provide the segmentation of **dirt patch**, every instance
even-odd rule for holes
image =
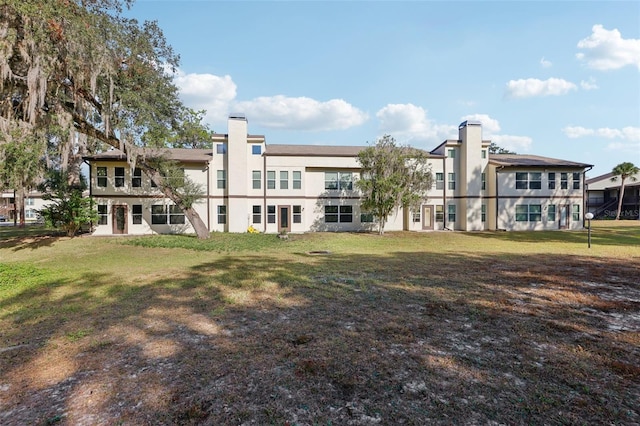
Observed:
[[[640,259],[607,260],[606,268],[589,258],[548,256],[541,259],[449,256],[435,258],[415,252],[394,256],[363,257],[331,255],[322,266],[264,262],[259,269],[263,278],[280,284],[272,287],[255,284],[235,288],[225,275],[213,286],[205,284],[221,266],[203,267],[182,281],[160,281],[119,298],[111,294],[99,308],[69,312],[55,324],[44,314],[27,328],[14,317],[4,315],[0,370],[0,423],[10,425],[37,424],[95,425],[100,424],[257,424],[305,425],[448,424],[639,424],[640,387],[640,285],[638,281]],[[233,303],[223,290],[230,289],[239,294]],[[243,265],[253,271],[255,258]]]

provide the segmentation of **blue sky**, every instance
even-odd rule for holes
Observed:
[[[399,142],[430,150],[447,138],[457,138],[458,123],[471,118],[483,122],[483,137],[522,154],[534,154],[595,164],[589,176],[602,175],[624,160],[640,165],[640,2],[548,1],[510,2],[363,1],[174,1],[138,0],[127,14],[140,20],[156,20],[182,61],[175,79],[184,102],[194,109],[207,109],[206,121],[216,132],[227,133],[226,118],[232,112],[246,113],[250,134],[264,134],[269,144],[365,145],[388,133]]]

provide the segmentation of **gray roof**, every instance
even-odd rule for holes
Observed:
[[[593,167],[593,165],[582,163],[558,159],[533,155],[507,154],[489,154],[489,163],[499,166],[512,167],[561,167],[582,168]]]
[[[185,162],[209,162],[212,158],[212,149],[192,149],[184,148],[162,149],[149,149],[151,148],[142,150],[141,155],[152,156],[157,156],[159,153],[164,155],[169,154],[169,158],[176,161]],[[87,156],[83,157],[88,160],[118,161],[122,161],[126,160],[126,156],[122,151],[115,149],[102,153]]]

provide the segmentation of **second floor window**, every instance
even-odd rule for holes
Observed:
[[[226,170],[218,170],[217,173],[217,188],[220,189],[225,189],[226,187]]]
[[[437,190],[441,190],[444,189],[444,173],[437,172],[435,175],[436,175],[435,183],[436,187]]]
[[[280,171],[280,189],[288,189],[288,171]]]
[[[115,171],[114,176],[115,174],[114,185],[116,187],[123,187],[125,182],[125,168],[123,167],[115,167]]]
[[[549,173],[548,174],[548,189],[555,189],[556,187],[556,173],[552,172],[551,172]]]
[[[261,189],[261,173],[259,170],[255,170],[253,171],[252,172],[252,188],[255,189]]]
[[[516,189],[541,189],[541,172],[516,172]]]
[[[351,172],[325,172],[325,190],[353,190],[353,177]]]
[[[292,188],[295,189],[301,189],[301,171],[293,171],[292,174]]]
[[[108,178],[107,171],[107,167],[97,167],[97,186],[100,187],[106,187]]]
[[[267,171],[267,189],[275,189],[276,187],[276,172],[274,171]]]
[[[142,173],[141,169],[135,168],[133,172],[131,185],[133,186],[131,187],[141,187],[142,185]]]
[[[572,174],[572,177],[573,189],[580,189],[581,183],[581,174],[578,172],[576,172]]]
[[[453,190],[455,190],[456,186],[455,183],[455,173],[448,173],[448,189]]]
[[[568,174],[566,173],[561,173],[561,189],[568,189]]]

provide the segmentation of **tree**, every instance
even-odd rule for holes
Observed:
[[[21,134],[19,138],[15,133],[9,142],[1,143],[5,139],[1,133],[0,133],[0,168],[0,185],[15,191],[16,220],[22,228],[25,224],[25,199],[29,191],[34,188],[43,175],[44,171],[44,166],[42,162],[43,153],[46,146],[46,141],[42,135],[34,134]]]
[[[611,181],[617,181],[618,177],[620,177],[620,185],[619,194],[618,207],[615,219],[619,221],[621,213],[624,194],[626,180],[635,181],[638,179],[634,175],[640,173],[640,168],[636,166],[630,162],[624,162],[619,164],[612,169],[612,175]]]
[[[491,142],[489,148],[489,153],[494,154],[516,154],[516,152],[503,148],[499,146],[494,142]]]
[[[427,197],[427,193],[432,186],[433,179],[426,152],[406,146],[398,146],[392,136],[386,135],[376,141],[376,145],[367,147],[359,153],[358,160],[362,168],[362,177],[355,183],[362,193],[362,209],[373,214],[378,223],[378,230],[380,235],[384,234],[384,227],[388,217],[393,211],[401,207],[406,208],[417,208]]]
[[[49,172],[48,177],[39,187],[43,194],[43,200],[52,201],[49,205],[38,212],[44,219],[47,225],[63,230],[70,237],[75,236],[78,231],[85,225],[96,222],[98,218],[97,213],[93,207],[93,202],[91,198],[83,196],[83,191],[87,188],[83,178],[77,181],[67,173],[63,171],[53,170]]]
[[[168,44],[156,22],[139,22],[121,16],[123,6],[130,6],[134,0],[5,0],[0,7],[0,133],[9,135],[8,129],[18,129],[22,135],[39,133],[53,126],[67,132],[68,136],[83,144],[71,131],[86,135],[85,143],[91,145],[95,140],[124,152],[131,166],[139,168],[160,187],[163,193],[182,209],[201,239],[210,236],[205,224],[194,209],[187,205],[179,192],[163,179],[152,158],[142,154],[147,147],[165,147],[181,133],[205,135],[207,131],[197,132],[198,121],[203,114],[193,113],[180,102],[171,74],[178,66],[179,58]]]

